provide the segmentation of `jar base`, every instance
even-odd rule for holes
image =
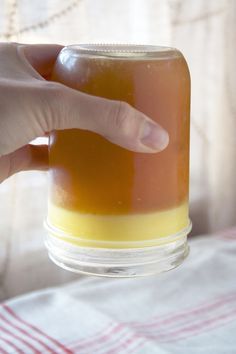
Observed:
[[[65,241],[49,234],[46,238],[45,243],[50,259],[58,266],[72,272],[98,276],[111,277],[136,277],[152,275],[167,271],[177,267],[185,260],[189,252],[189,247],[187,241],[187,233],[169,243],[162,244],[155,246],[139,248],[101,248],[81,247]]]

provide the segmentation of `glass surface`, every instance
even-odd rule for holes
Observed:
[[[113,144],[98,134],[89,131],[75,130],[54,131],[50,136],[50,191],[47,227],[55,242],[59,240],[75,248],[86,247],[97,249],[130,249],[155,247],[173,244],[181,238],[185,238],[190,228],[188,212],[189,166],[189,125],[190,103],[190,76],[186,62],[182,54],[177,50],[172,48],[151,46],[105,45],[77,45],[63,48],[55,65],[52,79],[75,89],[89,94],[127,102],[160,124],[168,131],[170,138],[169,146],[163,152],[150,154],[132,152]],[[184,259],[187,247],[185,239],[183,253]]]

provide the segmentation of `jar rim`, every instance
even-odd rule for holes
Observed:
[[[89,43],[87,44],[80,44],[70,45],[64,48],[62,51],[73,51],[69,54],[96,57],[110,58],[129,59],[157,59],[155,58],[161,59],[181,57],[182,55],[180,51],[175,48],[171,47],[154,45],[134,44],[118,44]]]

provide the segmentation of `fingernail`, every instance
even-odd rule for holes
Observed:
[[[142,144],[154,150],[159,151],[160,151],[166,148],[169,142],[169,136],[168,134],[164,129],[157,125],[150,122],[146,122],[144,125],[140,140]]]

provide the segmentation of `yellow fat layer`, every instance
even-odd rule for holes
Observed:
[[[65,233],[63,239],[78,245],[98,247],[98,242],[127,242],[156,240],[166,236],[174,235],[181,231],[189,226],[188,209],[188,203],[186,202],[177,207],[162,211],[141,214],[119,215],[107,215],[85,214],[74,211],[64,209],[50,203],[48,211],[48,221],[50,225],[73,237],[67,239]],[[56,230],[52,233],[57,236]]]

